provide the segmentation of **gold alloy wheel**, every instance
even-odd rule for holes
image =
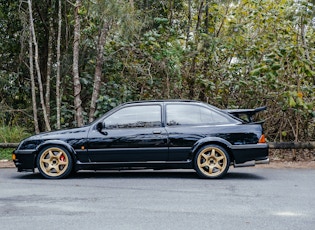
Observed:
[[[61,149],[56,147],[52,147],[45,150],[41,155],[39,159],[39,166],[43,172],[45,174],[51,177],[57,177],[63,175],[68,168],[69,166],[69,158],[65,151]]]
[[[205,176],[210,177],[217,177],[221,175],[223,173],[225,173],[226,169],[228,166],[228,160],[226,155],[220,148],[213,146],[204,149],[198,154],[197,163],[197,165],[199,169]]]

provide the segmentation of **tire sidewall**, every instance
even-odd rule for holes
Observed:
[[[224,177],[227,173],[229,169],[230,163],[230,158],[228,152],[222,147],[218,145],[212,144],[208,144],[210,145],[206,145],[199,149],[194,158],[194,166],[195,170],[199,176],[200,178],[207,179],[218,179]],[[214,176],[211,176],[207,175],[201,171],[198,165],[198,158],[202,151],[208,148],[216,148],[221,150],[224,154],[226,158],[226,166],[224,170],[218,175]]]
[[[44,178],[49,179],[61,179],[65,178],[69,176],[73,169],[73,160],[71,155],[67,149],[61,146],[49,145],[40,150],[39,154],[37,156],[36,161],[37,167],[40,173]],[[61,175],[55,176],[51,176],[45,173],[41,168],[40,163],[40,159],[42,155],[47,149],[51,149],[49,148],[57,148],[63,151],[67,156],[68,160],[68,164],[67,168]]]

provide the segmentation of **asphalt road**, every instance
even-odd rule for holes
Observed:
[[[305,169],[231,168],[226,178],[219,180],[203,180],[198,178],[194,171],[133,171],[111,172],[80,172],[71,178],[63,180],[50,180],[42,179],[39,174],[19,173],[13,168],[0,169],[0,230],[12,229],[16,230],[23,229],[45,230],[66,229],[86,229],[90,230],[107,229],[154,229],[172,230],[199,229],[236,229],[245,230],[250,229],[279,230],[286,229],[311,230],[315,229],[315,169]]]

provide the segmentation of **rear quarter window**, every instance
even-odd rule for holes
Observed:
[[[217,111],[200,105],[175,104],[171,104],[166,106],[166,117],[168,126],[181,125],[215,125],[215,124],[219,125],[233,123],[231,119]]]

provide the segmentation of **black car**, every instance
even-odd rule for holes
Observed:
[[[82,170],[127,169],[195,169],[200,178],[222,178],[227,172],[231,164],[235,167],[246,166],[253,166],[259,163],[269,163],[268,149],[263,132],[262,122],[254,122],[252,118],[254,114],[265,109],[265,107],[256,109],[222,110],[210,105],[197,101],[175,100],[161,100],[157,101],[141,101],[122,104],[110,111],[94,122],[84,127],[44,133],[30,137],[22,141],[14,152],[12,157],[19,172],[24,171],[33,171],[37,168],[43,177],[59,179],[69,176],[71,172]]]

